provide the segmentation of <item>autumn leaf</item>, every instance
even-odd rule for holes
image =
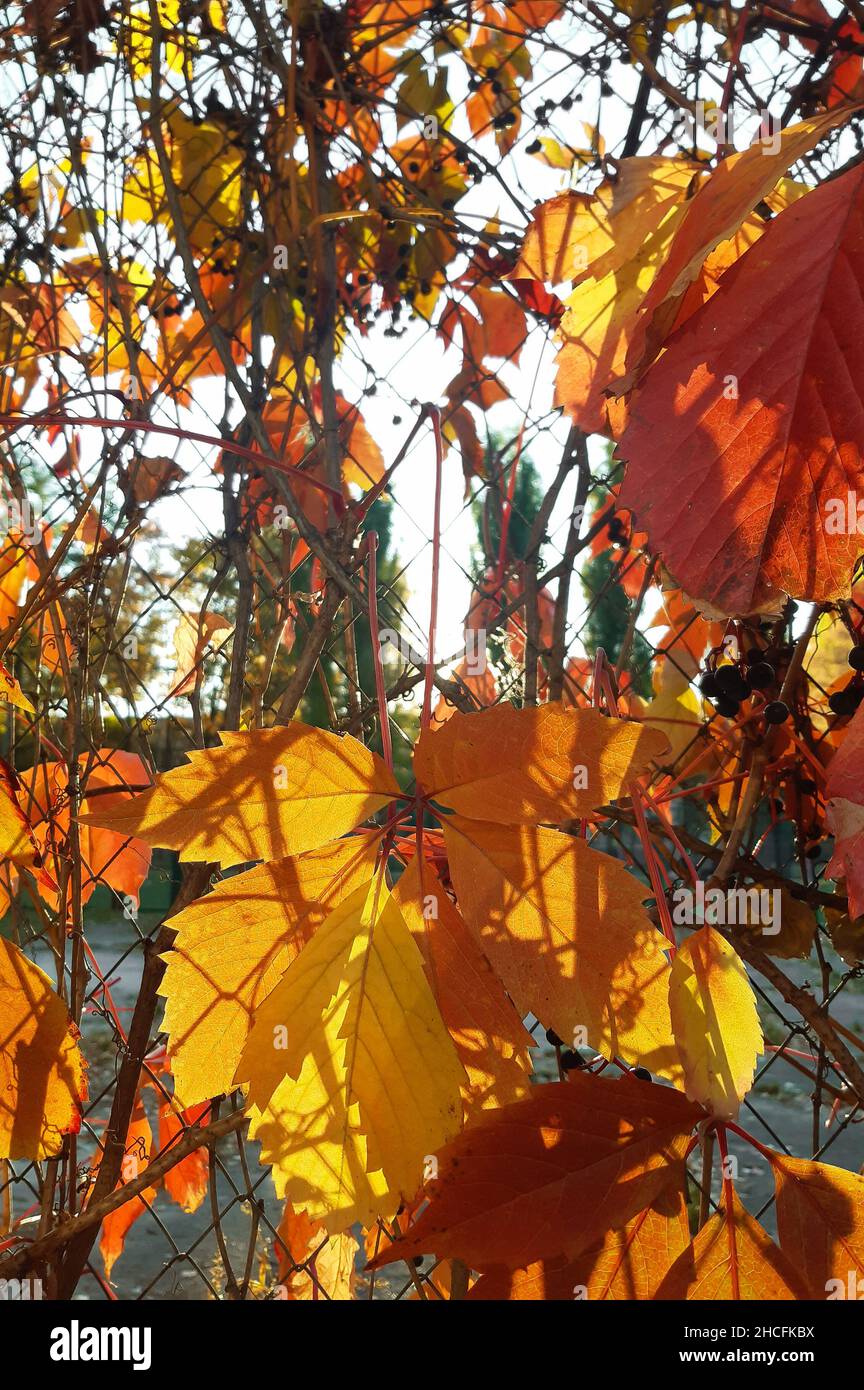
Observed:
[[[87,1096],[86,1069],[67,1007],[53,989],[47,976],[13,943],[0,936],[0,1158],[41,1160],[60,1153],[65,1135],[79,1131],[83,1104]]]
[[[697,275],[710,252],[734,233],[759,202],[773,189],[778,180],[828,133],[847,119],[854,107],[844,107],[807,119],[778,133],[776,150],[768,150],[760,141],[724,159],[695,193],[670,247],[666,261],[646,295],[640,314],[639,330],[634,336],[627,357],[627,376],[618,383],[618,391],[631,390],[641,369],[651,361],[675,320],[680,298]]]
[[[657,179],[648,186],[654,196],[649,202],[644,195],[632,199],[617,213],[612,193],[609,229],[614,245],[590,267],[590,275],[579,283],[568,298],[559,333],[562,343],[556,362],[556,402],[564,407],[577,425],[586,432],[608,432],[606,387],[624,371],[628,347],[648,289],[664,262],[670,244],[686,208],[685,198],[699,167],[688,161],[653,161]]]
[[[647,230],[660,226],[689,190],[700,168],[689,160],[639,156],[620,160],[618,178],[603,182],[592,196],[570,191],[561,194],[535,208],[517,263],[509,279],[532,279],[556,285],[568,281],[575,283],[589,275],[598,280],[621,269],[638,254]]]
[[[462,1091],[466,1119],[478,1109],[488,1109],[524,1098],[529,1092],[531,1037],[489,963],[447,893],[433,865],[416,857],[407,867],[393,890],[393,897],[424,958],[426,975],[467,1076]]]
[[[205,611],[199,615],[182,613],[175,630],[173,640],[177,666],[172,682],[170,697],[175,697],[193,692],[203,676],[205,658],[221,651],[227,640],[226,634],[233,633],[233,624],[221,614]],[[219,638],[215,637],[217,633],[224,634]]]
[[[397,783],[381,759],[350,736],[342,737],[296,722],[286,726],[240,733],[222,732],[220,747],[191,751],[188,764],[159,775],[153,788],[136,796],[112,814],[92,813],[80,821],[144,840],[148,844],[178,850],[181,860],[215,861],[227,867],[256,860],[280,858],[314,849],[349,831],[400,793]]]
[[[509,828],[451,816],[445,823],[445,843],[460,910],[521,1013],[532,1013],[569,1043],[588,1045],[668,1077],[680,1075],[667,1002],[669,970],[662,937],[641,907],[647,891],[618,861],[587,846],[583,841],[549,829]]]
[[[669,982],[669,1004],[673,1029],[684,1072],[686,1094],[720,1118],[736,1118],[740,1102],[752,1085],[758,1056],[763,1052],[763,1040],[754,995],[743,963],[732,945],[715,929],[706,925],[687,938],[674,957]]]
[[[168,1170],[163,1179],[164,1188],[175,1203],[186,1213],[195,1212],[202,1204],[207,1191],[209,1176],[208,1152],[204,1147],[194,1150]],[[159,1107],[158,1123],[159,1149],[160,1154],[169,1150],[177,1139],[185,1134],[189,1127],[206,1120],[210,1107],[205,1103],[191,1107],[178,1114],[174,1102],[164,1099]]]
[[[817,1297],[860,1298],[860,1281],[864,1276],[864,1176],[831,1165],[772,1152],[770,1158],[775,1178],[778,1234],[781,1248],[793,1266],[804,1274]]]
[[[451,720],[435,731],[422,731],[414,752],[414,770],[426,795],[461,815],[502,824],[545,822],[557,824],[588,814],[595,808],[617,798],[667,745],[663,735],[630,722],[606,718],[595,710],[568,710],[556,702],[520,710],[504,703],[493,708]]]
[[[571,1072],[569,1081],[538,1087],[530,1099],[482,1115],[438,1154],[438,1177],[429,1189],[430,1203],[409,1230],[370,1263],[370,1268],[423,1253],[459,1258],[481,1272],[500,1265],[512,1270],[562,1253],[574,1257],[648,1207],[668,1186],[680,1181],[680,1167],[690,1131],[704,1114],[676,1091],[626,1078],[617,1082]]]
[[[31,702],[22,692],[19,682],[13,677],[4,664],[0,661],[0,700],[4,700],[11,705],[27,713],[36,714]]]
[[[248,1084],[251,1103],[263,1111],[285,1077],[302,1084],[304,1065],[309,1062],[329,1080],[325,1090],[343,1128],[358,1126],[366,1140],[369,1170],[383,1170],[389,1190],[410,1198],[420,1184],[424,1159],[458,1129],[461,1119],[460,1087],[465,1076],[425,976],[422,957],[380,877],[355,891],[333,910],[258,1009],[237,1069],[236,1084]],[[292,1200],[312,1208],[288,1188]]]
[[[677,1184],[663,1191],[652,1204],[621,1228],[609,1231],[603,1238],[573,1260],[560,1257],[535,1263],[512,1272],[502,1268],[483,1275],[467,1296],[467,1301],[540,1301],[586,1299],[592,1301],[651,1300],[672,1264],[684,1251],[690,1240],[681,1172]]]
[[[102,1224],[99,1247],[104,1262],[106,1278],[110,1281],[114,1266],[124,1251],[126,1236],[133,1225],[156,1199],[157,1189],[151,1185],[110,1213]],[[153,1141],[150,1123],[139,1099],[136,1103],[127,1131],[118,1189],[136,1179],[150,1164],[153,1154]]]
[[[274,988],[293,959],[333,909],[373,875],[379,840],[372,835],[350,838],[229,877],[169,921],[177,936],[165,959],[167,969],[159,990],[167,999],[163,1026],[168,1035],[176,1095],[187,1105],[233,1090],[233,1078],[257,1007]]]
[[[287,1201],[276,1234],[275,1246],[280,1279],[279,1296],[289,1301],[312,1301],[320,1297],[340,1301],[350,1301],[354,1295],[356,1259],[359,1247],[354,1236],[347,1232],[328,1237],[322,1224],[311,1219],[306,1211],[296,1209]]]
[[[720,1207],[670,1269],[654,1297],[658,1300],[700,1301],[805,1300],[811,1296],[800,1275],[754,1217],[750,1216],[733,1189],[730,1197],[726,1194]]]
[[[861,545],[857,535],[831,525],[831,503],[846,496],[860,472],[860,453],[864,445],[864,371],[855,352],[854,308],[864,270],[858,253],[864,174],[859,167],[783,210],[752,249],[724,276],[716,294],[670,340],[632,404],[618,452],[628,463],[621,495],[675,579],[689,594],[725,614],[749,614],[784,594],[821,601],[845,595]]]
[[[18,867],[30,868],[39,863],[41,859],[40,852],[35,840],[30,819],[22,810],[20,802],[21,784],[15,773],[4,760],[0,758],[0,857]]]

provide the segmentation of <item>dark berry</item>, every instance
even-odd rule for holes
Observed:
[[[643,1066],[638,1066],[634,1068],[632,1075],[642,1081],[652,1082],[652,1077],[650,1071]]]
[[[585,1063],[582,1057],[577,1053],[571,1050],[567,1050],[561,1053],[560,1060],[560,1066],[563,1071],[575,1070],[584,1067]]]
[[[721,693],[720,687],[713,672],[708,671],[702,675],[699,684],[702,694],[708,699],[713,699]]]
[[[738,713],[740,702],[726,695],[720,695],[714,702],[717,713],[725,718],[733,718]]]
[[[788,707],[785,702],[778,700],[769,702],[765,707],[764,712],[765,718],[768,724],[777,725],[784,723],[789,717],[790,712]]]
[[[775,677],[774,669],[768,662],[761,660],[748,667],[747,676],[752,689],[762,690],[771,684]]]
[[[848,664],[854,670],[859,672],[864,671],[864,647],[855,647],[850,652],[848,656]]]
[[[845,689],[833,693],[829,698],[829,707],[837,716],[845,716],[854,714],[864,695],[864,691],[848,685]]]
[[[739,702],[749,693],[749,686],[735,666],[722,666],[715,673],[716,683],[723,696]]]
[[[564,1045],[563,1041],[552,1028],[546,1030],[545,1036],[548,1043],[553,1046],[560,1047]]]

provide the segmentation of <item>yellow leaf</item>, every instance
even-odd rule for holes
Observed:
[[[189,764],[159,775],[154,786],[108,813],[82,816],[80,821],[141,838],[148,844],[178,850],[181,860],[215,861],[227,866],[303,853],[349,831],[400,793],[397,782],[382,760],[350,736],[342,737],[295,722],[285,727],[238,733],[221,733],[221,747],[192,751]]]
[[[414,753],[415,774],[425,793],[458,814],[501,824],[561,823],[583,815],[626,792],[629,783],[668,747],[664,735],[628,721],[605,718],[599,711],[566,709],[558,702],[519,710],[506,703],[469,715],[456,715],[437,730],[422,732]]]
[[[686,195],[700,168],[690,160],[637,156],[620,161],[616,179],[604,182],[591,197],[573,191],[556,196],[535,209],[518,262],[509,279],[531,278],[554,284],[578,280],[590,274],[596,279],[614,273],[639,253],[645,239]]]
[[[233,624],[222,615],[208,610],[198,614],[181,613],[173,638],[177,667],[172,682],[170,696],[175,697],[193,692],[198,682],[203,678],[205,658],[212,656],[222,650],[233,631]]]
[[[381,877],[344,900],[318,929],[259,1008],[237,1070],[236,1084],[248,1084],[251,1103],[263,1111],[285,1078],[298,1081],[276,1098],[282,1118],[296,1112],[304,1118],[283,1141],[288,1150],[297,1141],[308,1163],[297,1172],[284,1162],[286,1194],[317,1217],[329,1219],[310,1187],[309,1161],[317,1189],[334,1191],[343,1210],[332,1215],[349,1225],[344,1207],[352,1197],[361,1135],[369,1172],[383,1171],[387,1191],[409,1199],[420,1185],[424,1160],[461,1127],[460,1087],[465,1076],[426,979],[421,956]],[[315,1141],[328,1147],[328,1162],[308,1148],[310,1119]]]
[[[339,1033],[349,1004],[346,996],[339,1010],[332,1011],[322,1019],[320,1037],[314,1051],[305,1058],[298,1079],[284,1078],[263,1110],[251,1104],[249,1138],[261,1143],[260,1162],[270,1167],[276,1195],[302,1207],[331,1234],[342,1232],[358,1222],[369,1226],[381,1216],[391,1217],[400,1205],[400,1195],[390,1191],[383,1173],[369,1163],[366,1137],[360,1127],[358,1105],[344,1106],[346,1090],[345,1045]]]
[[[48,977],[11,942],[0,937],[0,1158],[38,1160],[58,1154],[66,1134],[79,1131],[82,1105],[87,1095],[85,1063],[81,1054],[66,1005],[52,988]]]
[[[299,856],[264,865],[222,881],[208,896],[191,904],[169,922],[177,933],[160,991],[167,999],[164,1024],[169,1040],[176,1095],[184,1107],[231,1090],[234,1075],[257,1006],[278,982],[283,973],[331,910],[373,875],[379,839],[373,835],[344,839]]]
[[[14,678],[2,662],[0,662],[0,699],[5,700],[10,704],[28,713],[35,713],[34,707],[21,690],[19,682]]]
[[[752,1085],[757,1059],[763,1050],[763,1039],[753,991],[740,956],[718,931],[705,925],[685,940],[673,961],[669,986],[669,1001],[672,1023],[684,1071],[686,1094],[721,1118],[735,1118],[741,1100]]]
[[[674,662],[667,661],[662,664],[660,679],[660,689],[644,708],[643,721],[646,726],[660,731],[668,738],[671,749],[665,760],[670,765],[674,765],[689,749],[693,757],[697,751],[694,742],[703,727],[702,703],[698,695],[692,690],[686,675],[679,672]]]
[[[567,1042],[589,1044],[608,1056],[616,1055],[674,1079],[680,1074],[672,1035],[667,996],[669,973],[663,938],[645,914],[642,903],[647,891],[618,861],[587,846],[584,841],[543,828],[508,828],[450,817],[444,827],[451,875],[462,913],[521,1013],[531,1012]]]

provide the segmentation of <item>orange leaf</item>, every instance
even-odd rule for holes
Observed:
[[[189,763],[158,776],[154,786],[111,812],[96,811],[79,819],[83,822],[144,839],[145,843],[178,850],[181,860],[213,860],[227,867],[256,860],[282,857],[316,848],[351,829],[400,794],[398,784],[382,760],[350,736],[342,737],[296,722],[284,727],[220,734],[220,746],[191,752]]]
[[[555,824],[589,814],[592,809],[616,798],[668,745],[664,735],[627,721],[608,719],[595,710],[567,710],[558,702],[519,710],[506,703],[471,715],[456,715],[437,730],[422,732],[414,751],[414,771],[426,794],[463,816],[504,824],[547,822]]]
[[[169,696],[175,697],[192,692],[203,675],[205,657],[215,655],[225,644],[227,637],[215,638],[216,633],[228,634],[233,632],[233,624],[220,614],[206,610],[199,615],[182,613],[180,617],[173,638],[177,666]]]
[[[675,320],[679,298],[696,277],[709,252],[731,236],[788,169],[800,159],[830,131],[847,119],[852,109],[847,107],[812,117],[780,132],[776,153],[757,142],[748,149],[726,157],[693,196],[663,266],[647,294],[642,309],[639,332],[634,336],[627,360],[627,377],[618,385],[621,391],[631,388],[641,367],[651,361]]]
[[[438,1180],[429,1187],[430,1203],[409,1231],[370,1263],[370,1268],[425,1252],[459,1258],[481,1272],[497,1265],[512,1269],[561,1254],[575,1256],[646,1208],[667,1186],[680,1181],[680,1165],[691,1130],[704,1114],[674,1090],[626,1078],[615,1082],[572,1072],[568,1082],[540,1086],[529,1099],[482,1115],[438,1153]]]
[[[423,955],[428,979],[467,1076],[467,1083],[461,1087],[466,1117],[475,1111],[521,1099],[529,1093],[531,1037],[488,962],[451,901],[433,865],[416,857],[404,872],[392,892],[404,919]]]
[[[620,862],[587,846],[583,841],[546,828],[512,828],[452,817],[445,822],[445,839],[452,878],[462,913],[522,1015],[530,1012],[573,1045],[591,1045],[610,1057],[617,1056],[675,1080],[680,1074],[668,1008],[669,965],[664,950],[665,940],[641,907],[647,891]]]
[[[670,1266],[686,1248],[690,1240],[682,1183],[662,1193],[653,1204],[620,1229],[608,1232],[604,1238],[571,1261],[561,1257],[532,1264],[522,1271],[495,1270],[483,1276],[467,1296],[467,1300],[539,1301],[585,1299],[592,1301],[643,1300],[652,1299]]]
[[[771,1160],[775,1175],[778,1234],[781,1248],[797,1270],[806,1271],[807,1281],[817,1296],[858,1299],[864,1275],[864,1176],[826,1164],[772,1153]]]
[[[143,1191],[110,1213],[102,1223],[99,1247],[104,1262],[106,1278],[110,1280],[114,1265],[123,1252],[126,1237],[132,1226],[156,1198],[156,1187],[146,1187]],[[136,1105],[127,1132],[124,1156],[122,1162],[119,1188],[132,1181],[149,1165],[152,1155],[152,1134],[150,1125],[139,1099]]]
[[[87,1095],[86,1068],[66,1005],[52,988],[48,977],[11,942],[0,936],[0,1158],[41,1159],[59,1154],[65,1134],[79,1132],[82,1108]]]
[[[860,303],[864,266],[860,253],[864,171],[860,166],[781,211],[754,247],[724,276],[715,295],[672,338],[635,399],[618,453],[629,462],[621,495],[678,584],[720,612],[740,616],[780,600],[782,594],[820,601],[848,594],[852,568],[863,546],[857,534],[831,525],[831,502],[846,498],[864,452],[864,361],[856,346],[864,327]]]
[[[668,1272],[655,1296],[657,1300],[701,1301],[806,1300],[811,1296],[798,1273],[756,1220],[746,1210],[732,1190],[731,1203],[731,1219],[725,1196],[723,1203]]]

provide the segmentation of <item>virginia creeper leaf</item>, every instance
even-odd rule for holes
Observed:
[[[83,1103],[87,1096],[86,1067],[66,1005],[53,989],[47,976],[13,943],[0,936],[0,1158],[21,1159],[44,1159],[60,1152],[64,1135],[79,1131]]]
[[[457,1131],[461,1122],[460,1088],[465,1076],[425,976],[422,957],[381,878],[356,890],[332,911],[259,1008],[237,1069],[237,1084],[248,1083],[251,1102],[263,1111],[286,1076],[297,1081],[310,1057],[318,1074],[324,1069],[327,1095],[335,1099],[340,1122],[352,1123],[352,1107],[365,1139],[370,1169],[383,1169],[390,1190],[410,1198],[419,1186],[424,1159]]]
[[[796,1270],[754,1217],[749,1214],[733,1191],[729,1205],[725,1200],[668,1272],[655,1296],[657,1300],[701,1301],[806,1300],[810,1295],[807,1287]]]
[[[649,1206],[666,1187],[680,1181],[680,1167],[690,1131],[705,1113],[673,1089],[625,1078],[615,1081],[572,1073],[568,1082],[539,1086],[530,1099],[482,1115],[438,1154],[438,1179],[429,1187],[430,1203],[410,1230],[369,1264],[371,1268],[420,1253],[459,1258],[482,1272],[498,1265],[513,1269],[562,1254],[575,1256]]]
[[[622,1228],[610,1231],[597,1243],[572,1260],[561,1257],[532,1264],[522,1271],[494,1270],[483,1276],[467,1295],[467,1301],[539,1301],[585,1299],[592,1301],[644,1300],[652,1298],[671,1265],[689,1244],[690,1238],[681,1172],[680,1183],[662,1192],[651,1206],[642,1211]]]
[[[663,950],[664,940],[641,907],[647,890],[618,861],[587,846],[583,841],[546,828],[510,828],[449,816],[444,827],[451,876],[461,911],[521,1013],[531,1012],[566,1041],[591,1045],[610,1057],[616,1055],[667,1076],[680,1076],[668,1007],[669,964]]]
[[[529,1095],[531,1065],[528,1048],[533,1042],[490,964],[450,899],[433,865],[416,858],[407,866],[392,894],[425,960],[427,977],[466,1073],[462,1096],[466,1117],[478,1109],[504,1105]]]
[[[423,730],[414,751],[414,771],[426,794],[461,815],[502,824],[560,823],[581,816],[621,795],[633,779],[667,748],[664,735],[631,722],[606,718],[595,710],[571,710],[555,702],[519,710],[506,703],[463,717],[454,717],[434,731]]]
[[[824,1297],[831,1293],[830,1280],[840,1280],[839,1288],[833,1289],[836,1297],[857,1299],[861,1297],[859,1280],[864,1279],[864,1176],[828,1164],[772,1153],[771,1160],[775,1175],[778,1236],[781,1248],[794,1266],[804,1273],[815,1295]]]
[[[185,1106],[233,1089],[233,1078],[257,1007],[278,982],[286,969],[335,906],[372,878],[379,841],[376,836],[360,836],[341,840],[299,856],[256,867],[219,883],[209,895],[193,903],[169,921],[177,933],[160,990],[167,1000],[163,1025],[168,1034],[176,1095]]]
[[[189,763],[160,775],[153,786],[110,814],[94,812],[81,821],[142,838],[149,844],[178,850],[181,860],[216,861],[227,867],[251,861],[279,858],[313,849],[350,830],[400,793],[397,782],[382,760],[349,735],[343,737],[296,722],[287,726],[240,733],[222,732],[220,747],[192,751]]]
[[[721,1118],[735,1118],[741,1100],[752,1085],[758,1055],[763,1051],[763,1040],[753,991],[740,956],[718,931],[706,925],[687,938],[673,960],[669,984],[669,1002],[672,1024],[683,1068],[687,1095]]]
[[[714,296],[674,334],[634,400],[618,452],[628,463],[621,497],[676,580],[687,592],[725,614],[748,614],[778,600],[781,594],[820,601],[846,595],[861,543],[856,531],[837,524],[836,508],[861,476],[861,453],[864,448],[864,359],[857,348],[864,328],[864,171],[859,166],[784,209],[748,253],[724,275]]]

